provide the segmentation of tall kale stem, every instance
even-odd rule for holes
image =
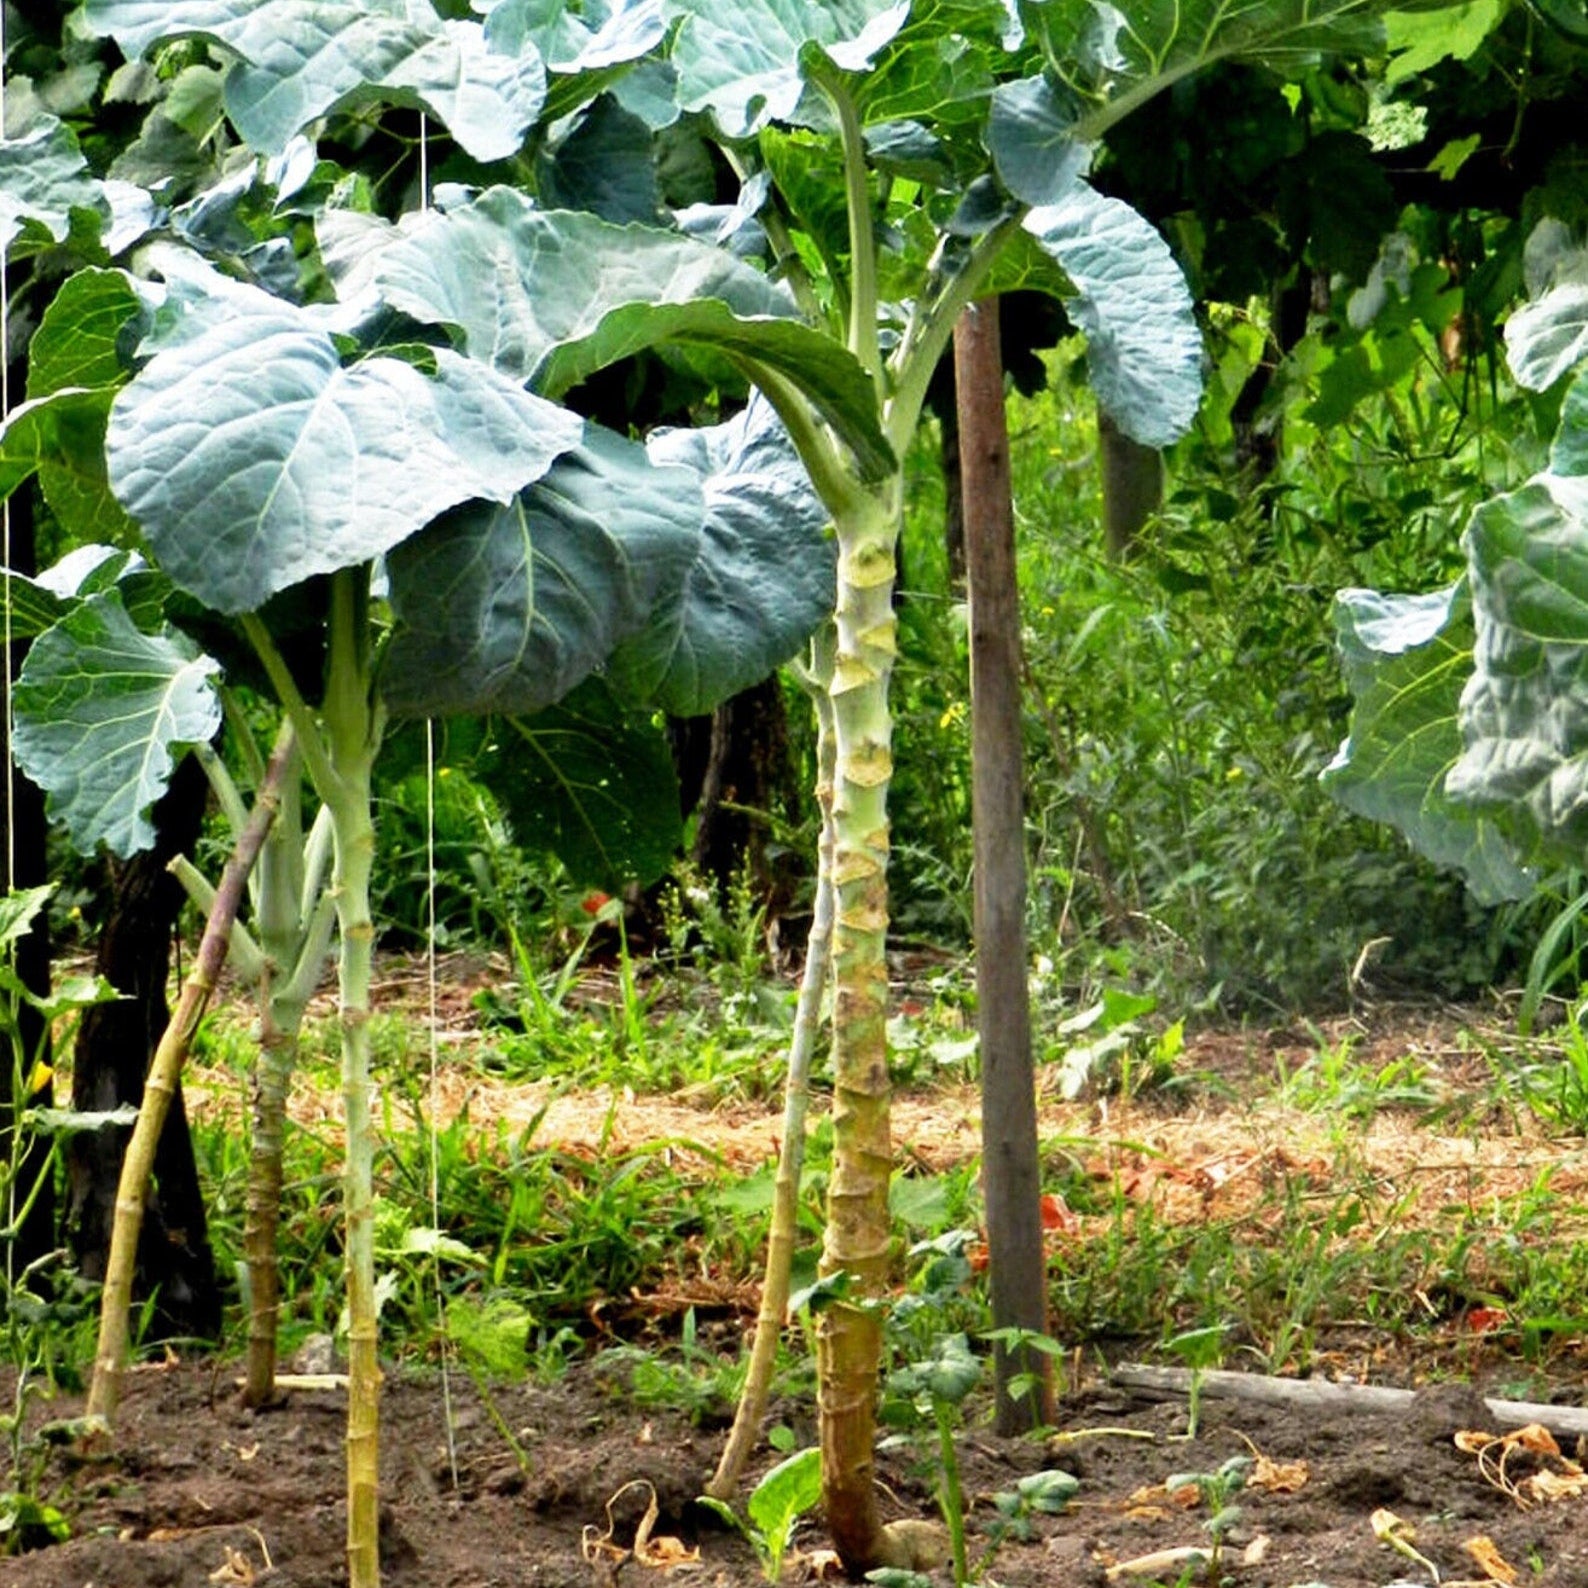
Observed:
[[[705,1493],[724,1502],[733,1496],[756,1440],[769,1397],[778,1346],[788,1309],[809,1096],[809,1074],[828,972],[834,904],[832,881],[832,809],[835,754],[831,707],[832,636],[829,628],[813,642],[814,663],[806,680],[818,721],[816,795],[821,814],[817,892],[789,1050],[782,1135],[775,1180],[763,1290],[747,1374],[726,1446]]]
[[[148,1186],[156,1148],[194,1034],[224,964],[245,885],[278,810],[282,783],[295,760],[293,730],[284,724],[248,818],[224,870],[192,967],[177,1006],[159,1043],[145,1084],[143,1100],[122,1165],[103,1293],[96,1356],[86,1411],[90,1418],[112,1421],[117,1408],[128,1347],[130,1299]]]

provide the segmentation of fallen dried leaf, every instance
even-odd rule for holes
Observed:
[[[1516,1486],[1518,1495],[1529,1501],[1547,1503],[1578,1497],[1588,1491],[1588,1474],[1579,1470],[1559,1473],[1545,1470],[1531,1475]]]
[[[1195,1509],[1200,1502],[1200,1492],[1194,1484],[1187,1484],[1170,1491],[1162,1483],[1138,1488],[1129,1495],[1124,1503],[1128,1512],[1141,1507],[1158,1512]]]
[[[1519,1572],[1505,1560],[1492,1540],[1485,1535],[1478,1535],[1466,1541],[1462,1546],[1490,1581],[1507,1585],[1515,1585],[1519,1580]]]
[[[219,1583],[241,1585],[241,1588],[249,1588],[255,1580],[255,1573],[251,1564],[243,1553],[228,1545],[223,1547],[225,1557],[221,1566],[209,1574],[209,1581]]]
[[[1247,1479],[1246,1488],[1271,1493],[1295,1493],[1305,1487],[1310,1477],[1310,1470],[1305,1460],[1278,1463],[1265,1455],[1258,1455]]]

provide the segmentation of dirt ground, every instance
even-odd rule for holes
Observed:
[[[1206,1583],[1177,1564],[1136,1573],[1119,1568],[1156,1552],[1207,1543],[1199,1510],[1161,1488],[1171,1473],[1212,1471],[1232,1455],[1261,1457],[1225,1551],[1225,1580],[1246,1588],[1385,1588],[1392,1583],[1520,1582],[1576,1588],[1588,1583],[1587,1497],[1523,1506],[1484,1479],[1477,1456],[1458,1449],[1452,1435],[1487,1423],[1474,1391],[1451,1386],[1422,1393],[1406,1415],[1312,1414],[1207,1399],[1199,1438],[1185,1441],[1183,1403],[1146,1401],[1104,1384],[1066,1397],[1056,1445],[1000,1439],[973,1425],[959,1443],[977,1558],[997,1493],[1040,1467],[1062,1466],[1082,1481],[1066,1512],[1037,1520],[1035,1540],[1001,1547],[989,1575],[1007,1588],[1103,1588],[1107,1583]],[[442,1388],[436,1376],[392,1380],[383,1399],[383,1579],[395,1588],[631,1588],[667,1580],[735,1588],[763,1580],[747,1546],[693,1506],[723,1435],[633,1407],[613,1380],[582,1366],[549,1387],[500,1387],[485,1400],[469,1381],[451,1383],[457,1478],[453,1483]],[[343,1582],[342,1407],[338,1391],[295,1392],[282,1409],[252,1415],[237,1404],[228,1370],[203,1362],[142,1368],[130,1377],[115,1449],[92,1459],[57,1453],[45,1488],[74,1518],[72,1541],[0,1563],[0,1582],[18,1588],[207,1588],[213,1584],[330,1588]],[[933,1516],[933,1465],[924,1450],[885,1450],[878,1467],[886,1516]],[[669,1571],[589,1545],[612,1525],[611,1542],[627,1550],[652,1492],[660,1510],[651,1538],[670,1537],[700,1557]],[[821,1564],[820,1524],[803,1524],[786,1581],[813,1581]],[[1413,1526],[1422,1564],[1377,1540],[1372,1517],[1385,1509]],[[1505,1470],[1512,1481],[1557,1463],[1516,1449]],[[56,1401],[49,1415],[71,1414],[75,1406]],[[813,1435],[789,1409],[802,1440]]]
[[[996,1439],[973,1407],[960,1442],[976,1562],[998,1515],[992,1497],[1046,1466],[1071,1471],[1081,1488],[1062,1514],[1037,1519],[1031,1541],[1004,1543],[984,1575],[1007,1588],[1104,1588],[1115,1583],[1203,1588],[1218,1575],[1186,1564],[1184,1549],[1209,1543],[1194,1487],[1168,1493],[1163,1480],[1247,1455],[1257,1463],[1222,1558],[1223,1580],[1240,1588],[1384,1588],[1412,1583],[1588,1586],[1588,1487],[1565,1458],[1517,1442],[1479,1454],[1454,1435],[1495,1429],[1475,1389],[1447,1385],[1424,1390],[1406,1413],[1281,1411],[1241,1401],[1205,1400],[1199,1437],[1186,1441],[1184,1402],[1155,1401],[1096,1378],[1066,1396],[1053,1444]],[[395,1588],[633,1588],[667,1578],[724,1588],[763,1581],[749,1545],[692,1504],[714,1465],[725,1428],[634,1405],[616,1370],[582,1362],[553,1384],[480,1390],[465,1377],[450,1382],[456,1478],[440,1379],[392,1370],[382,1404],[383,1576]],[[40,1493],[71,1518],[71,1541],[0,1563],[0,1584],[28,1588],[204,1588],[211,1584],[328,1588],[343,1583],[343,1400],[336,1390],[295,1391],[280,1409],[254,1414],[237,1403],[231,1363],[172,1361],[131,1372],[114,1447],[89,1457],[68,1443],[54,1447]],[[1437,1092],[1479,1091],[1485,1058],[1463,1035],[1464,1015],[1399,1011],[1385,1019],[1297,1032],[1203,1034],[1181,1062],[1204,1078],[1193,1100],[1043,1102],[1044,1136],[1092,1143],[1096,1171],[1177,1221],[1229,1214],[1277,1173],[1333,1181],[1339,1154],[1383,1184],[1400,1220],[1503,1193],[1549,1167],[1557,1191],[1588,1185],[1584,1142],[1547,1138],[1517,1116],[1451,1131],[1388,1109],[1345,1131],[1327,1111],[1297,1109],[1251,1081],[1295,1071],[1323,1041],[1352,1040],[1369,1061],[1411,1054]],[[563,1100],[543,1128],[568,1149],[589,1135],[591,1152],[645,1139],[708,1143],[712,1158],[748,1172],[776,1150],[772,1108],[591,1094]],[[977,1103],[970,1088],[899,1098],[894,1127],[901,1165],[936,1171],[975,1152]],[[885,1516],[933,1517],[937,1465],[924,1441],[883,1448],[877,1465]],[[463,1065],[445,1076],[441,1110],[510,1120],[547,1102],[533,1085],[508,1086]],[[629,1555],[650,1494],[659,1508],[651,1534],[699,1555],[667,1570]],[[785,1580],[812,1581],[823,1564],[820,1517],[802,1524]],[[240,1109],[233,1079],[200,1073],[190,1078],[194,1109]],[[1373,1371],[1410,1384],[1447,1369],[1404,1361],[1359,1364],[1343,1352],[1330,1372]],[[810,1406],[776,1407],[802,1444],[815,1442]],[[67,1396],[34,1413],[64,1420],[79,1407]],[[328,1104],[307,1096],[294,1105],[324,1125]],[[1555,1382],[1559,1401],[1580,1402],[1581,1384]]]

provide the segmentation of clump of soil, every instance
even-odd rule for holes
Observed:
[[[998,1514],[992,1498],[1040,1467],[1064,1466],[1082,1485],[1063,1514],[1035,1519],[1032,1539],[1003,1543],[990,1571],[1005,1588],[1100,1588],[1112,1581],[1177,1583],[1181,1565],[1152,1576],[1107,1576],[1109,1566],[1206,1540],[1204,1509],[1162,1489],[1171,1473],[1211,1472],[1232,1455],[1265,1456],[1273,1472],[1239,1498],[1243,1514],[1226,1545],[1224,1569],[1241,1588],[1383,1588],[1394,1580],[1433,1581],[1430,1571],[1377,1538],[1372,1513],[1385,1508],[1416,1528],[1414,1546],[1449,1581],[1486,1581],[1470,1547],[1484,1537],[1524,1582],[1572,1588],[1588,1583],[1588,1496],[1523,1509],[1488,1483],[1451,1435],[1483,1410],[1472,1395],[1431,1396],[1405,1416],[1281,1410],[1234,1401],[1205,1402],[1198,1439],[1185,1441],[1182,1405],[1140,1402],[1107,1385],[1065,1399],[1060,1439],[1050,1448],[967,1427],[960,1445],[976,1560]],[[582,1365],[552,1386],[480,1389],[466,1380],[452,1382],[454,1467],[438,1379],[394,1376],[383,1395],[383,1580],[396,1588],[634,1588],[671,1581],[743,1588],[763,1580],[749,1548],[692,1506],[716,1459],[722,1434],[702,1432],[678,1415],[635,1407],[603,1373]],[[18,1588],[207,1588],[216,1583],[322,1588],[343,1584],[342,1400],[336,1391],[294,1392],[282,1408],[253,1415],[237,1405],[228,1368],[193,1362],[133,1371],[112,1451],[91,1460],[67,1448],[54,1455],[42,1493],[71,1517],[72,1541],[0,1563],[0,1582]],[[932,1516],[935,1465],[925,1446],[887,1448],[878,1464],[886,1516]],[[670,1573],[584,1547],[591,1533],[630,1546],[651,1492],[660,1512],[653,1531],[700,1550],[700,1564]],[[802,1526],[789,1580],[812,1576],[822,1537],[816,1520]],[[54,1418],[78,1409],[63,1399],[44,1408]]]

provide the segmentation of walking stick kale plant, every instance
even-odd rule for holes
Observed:
[[[887,799],[892,763],[888,686],[896,648],[892,595],[906,451],[917,427],[927,387],[962,308],[979,295],[1025,285],[1058,294],[1089,341],[1089,368],[1099,399],[1125,434],[1159,448],[1186,431],[1201,396],[1201,347],[1186,286],[1164,242],[1128,205],[1099,193],[1084,180],[1095,144],[1124,116],[1184,76],[1219,60],[1301,64],[1325,50],[1381,47],[1373,1],[1094,6],[1081,0],[977,1],[952,8],[879,0],[747,1],[728,14],[707,0],[664,0],[680,107],[708,118],[727,165],[744,178],[738,203],[698,217],[721,251],[664,230],[547,214],[503,186],[349,248],[338,275],[345,292],[368,284],[397,313],[447,328],[474,354],[555,394],[622,350],[679,342],[732,361],[778,410],[834,525],[840,559],[830,697],[834,746],[831,861],[835,1163],[829,1183],[824,1271],[850,1275],[853,1297],[822,1312],[818,1344],[825,1513],[847,1570],[913,1564],[908,1539],[880,1523],[872,1477],[872,1438],[880,1337],[875,1306],[887,1272],[890,1153],[886,1037]],[[578,252],[585,296],[559,319],[523,285],[557,251]],[[525,14],[506,0],[489,18],[505,32]]]
[[[32,350],[35,368],[73,367],[73,382],[41,393],[3,438],[21,462],[5,478],[10,489],[38,465],[43,420],[75,403],[103,421],[78,428],[80,474],[105,478],[155,566],[116,565],[98,578],[15,583],[17,629],[39,634],[19,696],[18,748],[76,841],[127,853],[149,841],[148,811],[179,756],[218,733],[233,686],[188,631],[219,639],[233,671],[252,657],[286,716],[328,836],[339,961],[346,1152],[344,1191],[351,1383],[348,1426],[349,1568],[356,1588],[378,1582],[376,1456],[379,1409],[369,1109],[371,777],[389,719],[458,712],[525,716],[553,703],[600,668],[615,692],[695,713],[763,674],[798,646],[832,606],[832,568],[821,512],[773,411],[759,403],[717,428],[656,436],[645,446],[588,424],[525,387],[532,365],[506,372],[426,331],[388,348],[389,310],[366,293],[310,304],[219,270],[181,233],[149,243],[134,270],[92,273],[102,313],[76,360],[56,357],[83,322],[42,327]],[[173,33],[196,34],[237,55],[227,89],[234,124],[270,153],[344,100],[418,96],[475,159],[504,158],[522,137],[524,83],[545,80],[532,40],[493,54],[475,23],[434,24],[479,92],[452,97],[414,75],[443,51],[410,4],[402,21],[373,6],[366,21],[416,58],[376,82],[362,78],[363,57],[336,50],[347,8],[267,4],[248,6],[95,4],[89,16],[134,55]],[[605,311],[581,263],[564,257],[545,279],[527,271],[523,291],[554,325]],[[311,34],[295,62],[251,60],[272,31]],[[498,147],[507,110],[520,118],[509,147]],[[575,236],[592,216],[558,218]]]
[[[82,18],[133,57],[206,47],[226,63],[223,107],[244,146],[269,158],[168,219],[133,271],[101,273],[130,303],[83,372],[45,391],[1,439],[12,485],[50,449],[86,448],[79,475],[108,481],[107,512],[129,517],[165,583],[152,596],[96,587],[58,613],[59,671],[30,663],[30,685],[75,705],[31,761],[77,840],[135,847],[173,755],[217,732],[219,672],[181,626],[242,636],[292,725],[313,796],[329,814],[342,998],[348,1288],[352,1323],[348,1543],[353,1588],[374,1584],[376,1390],[368,1099],[370,778],[386,723],[395,716],[537,712],[600,669],[611,690],[695,713],[784,660],[833,611],[831,889],[835,1147],[823,1268],[850,1276],[852,1298],[824,1310],[818,1329],[823,1499],[847,1569],[914,1563],[906,1533],[882,1527],[872,1484],[872,1440],[888,1235],[887,884],[894,572],[907,450],[956,319],[974,297],[1023,284],[1057,294],[1085,336],[1097,396],[1125,434],[1159,448],[1186,431],[1201,395],[1201,347],[1185,283],[1164,242],[1138,214],[1085,181],[1094,146],[1117,121],[1179,79],[1215,61],[1309,62],[1322,50],[1378,47],[1375,0],[1090,1],[768,0],[597,0],[579,12],[512,0],[435,11],[423,0],[318,5],[300,0],[86,0]],[[649,348],[765,398],[715,429],[653,435],[643,445],[575,420],[553,402],[603,366]],[[390,104],[434,118],[465,179],[398,219],[371,213],[372,178],[317,164],[315,141],[330,124],[357,148]],[[678,123],[682,135],[708,134],[744,182],[737,203],[666,220],[656,183],[634,182],[650,127]],[[247,195],[277,232],[239,250],[224,223]],[[624,82],[628,66],[664,48],[671,67]],[[120,756],[88,766],[87,725]],[[837,582],[821,536],[827,520],[836,528]],[[55,236],[77,196],[54,200]]]

